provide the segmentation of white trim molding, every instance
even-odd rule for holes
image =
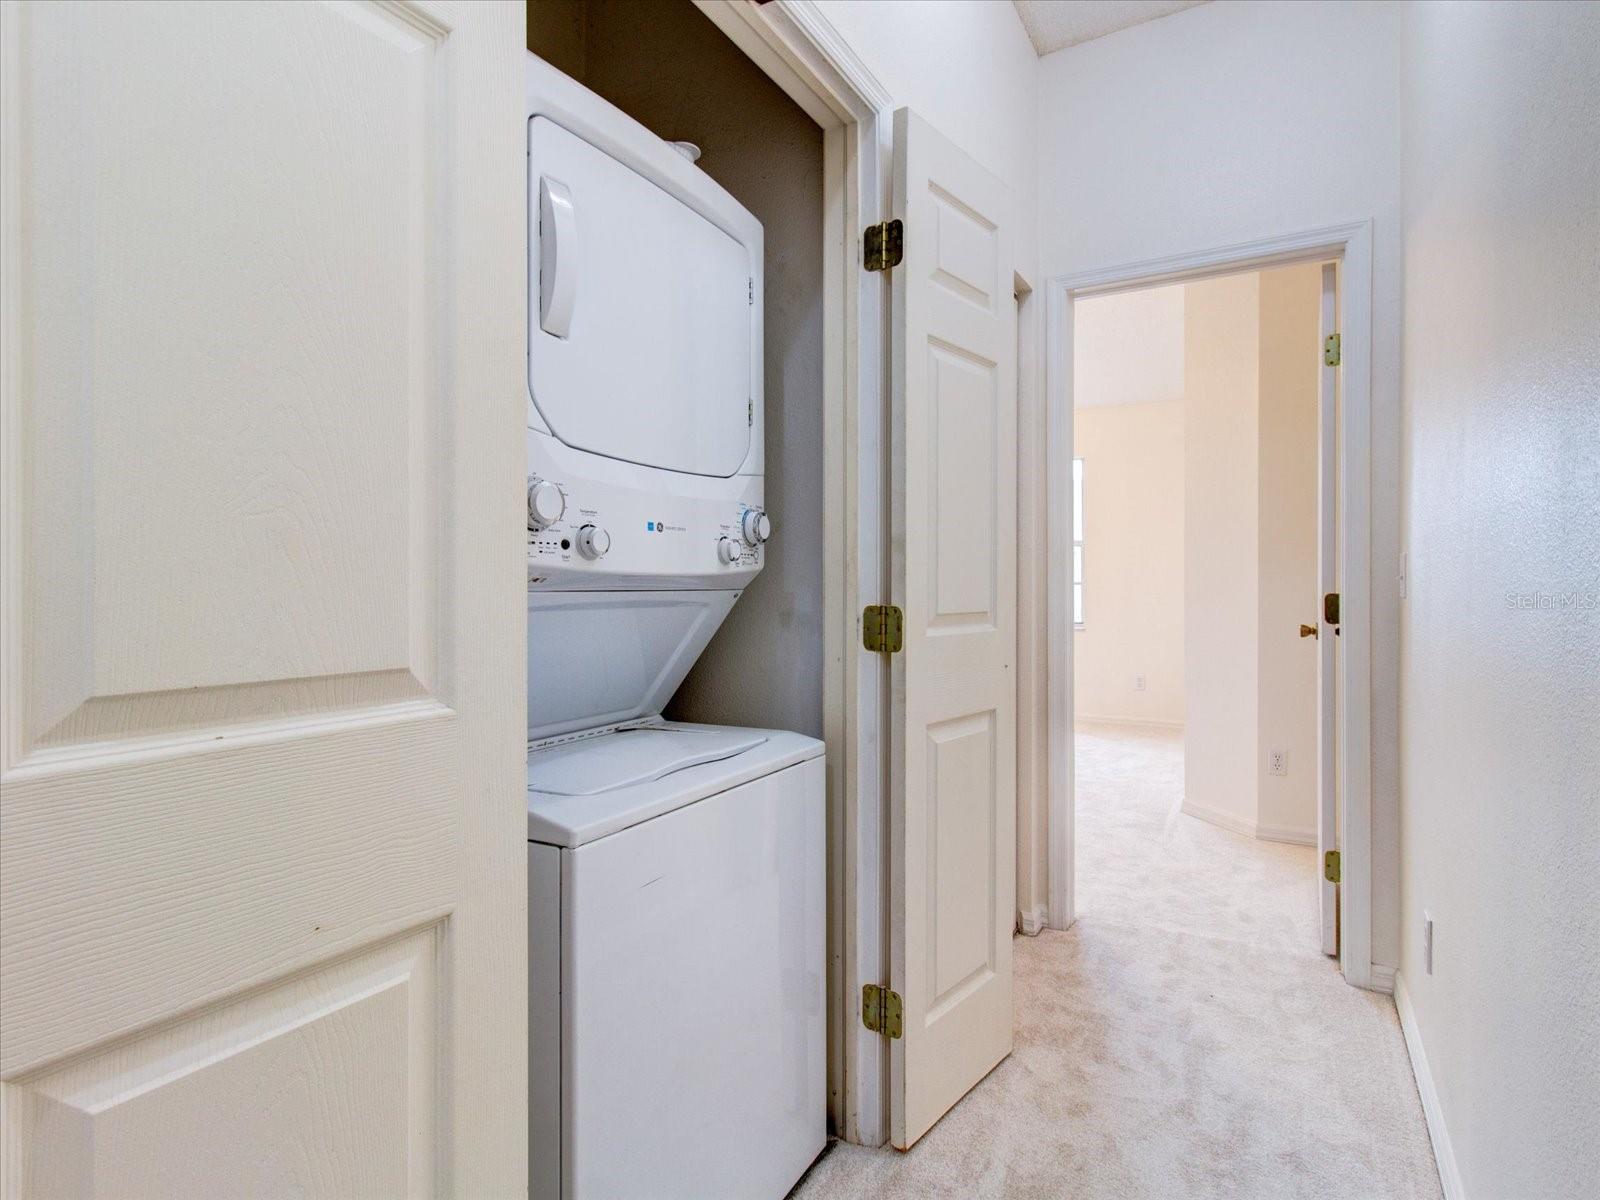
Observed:
[[[825,130],[863,120],[888,111],[892,103],[891,95],[812,0],[774,0],[761,6],[740,0],[693,0],[698,8]]]
[[[1340,514],[1338,561],[1341,597],[1339,752],[1341,772],[1342,884],[1340,888],[1341,968],[1350,985],[1372,987],[1371,702],[1371,519],[1372,221],[1365,221],[1265,237],[1258,240],[1054,276],[1048,280],[1046,298],[1046,447],[1045,511],[1055,516],[1048,524],[1046,581],[1047,739],[1049,925],[1062,930],[1074,921],[1074,861],[1072,627],[1069,619],[1072,428],[1073,301],[1078,298],[1306,261],[1339,260],[1342,350],[1338,495]]]
[[[781,30],[786,44],[806,52],[810,77],[826,85],[854,117],[891,111],[894,99],[850,44],[812,0],[775,0],[764,7],[773,27]]]
[[[1418,1028],[1415,1013],[1402,975],[1393,974],[1394,1000],[1424,1114],[1445,1200],[1466,1200],[1466,1195],[1443,1114],[1438,1094]]]
[[[1020,913],[1018,919],[1018,927],[1023,934],[1030,937],[1037,936],[1047,925],[1047,911],[1042,905],[1031,910]]]
[[[1074,284],[1068,276],[1047,280],[1045,316],[1045,376],[1043,390],[1046,426],[1046,460],[1044,480],[1046,523],[1044,637],[1034,640],[1045,647],[1046,667],[1044,738],[1040,749],[1045,759],[1047,852],[1045,856],[1049,927],[1062,931],[1075,922],[1075,807],[1073,797],[1075,764],[1073,652],[1074,630],[1071,599],[1073,411],[1071,374],[1073,325],[1070,318]]]

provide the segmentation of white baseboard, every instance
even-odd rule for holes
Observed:
[[[1464,1190],[1432,1076],[1403,977],[1397,973],[1392,973],[1394,998],[1433,1149],[1445,1200],[1466,1200]],[[1374,973],[1381,969],[1374,965]]]
[[[1317,843],[1316,830],[1312,828],[1286,827],[1257,824],[1254,836],[1259,840],[1315,847]]]
[[[1257,832],[1257,823],[1230,813],[1197,804],[1188,799],[1183,799],[1179,811],[1238,834],[1254,838]]]
[[[1042,905],[1030,911],[1019,912],[1018,924],[1022,933],[1030,937],[1038,935],[1047,925],[1047,911]]]
[[[1120,716],[1110,716],[1074,713],[1074,722],[1079,723],[1113,725],[1156,730],[1181,732],[1184,728],[1184,722]]]
[[[1180,804],[1180,810],[1184,813],[1233,832],[1259,840],[1299,845],[1316,846],[1316,834],[1314,829],[1310,829],[1265,825],[1234,814],[1200,805],[1186,799]]]
[[[1370,974],[1367,989],[1387,994],[1391,994],[1395,991],[1396,967],[1373,963],[1370,967]]]

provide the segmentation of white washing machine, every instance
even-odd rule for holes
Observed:
[[[782,1197],[825,1145],[824,747],[799,733],[666,723],[659,714],[761,564],[771,524],[762,506],[762,226],[683,154],[531,54],[528,60],[529,359],[528,364],[528,797],[530,968],[530,1160],[533,1197]]]

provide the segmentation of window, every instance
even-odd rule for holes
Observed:
[[[1083,503],[1083,458],[1074,458],[1072,465],[1073,558],[1073,618],[1075,627],[1081,628],[1084,624],[1083,570],[1083,546],[1084,526]]]

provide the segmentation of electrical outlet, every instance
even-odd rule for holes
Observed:
[[[1269,773],[1274,776],[1288,776],[1287,767],[1286,752],[1282,750],[1271,750],[1269,754]]]
[[[1147,681],[1145,674],[1137,674],[1135,678],[1135,690],[1142,692],[1146,690]]]
[[[1430,976],[1433,972],[1433,922],[1430,914],[1425,909],[1423,915],[1422,945],[1424,972]]]

